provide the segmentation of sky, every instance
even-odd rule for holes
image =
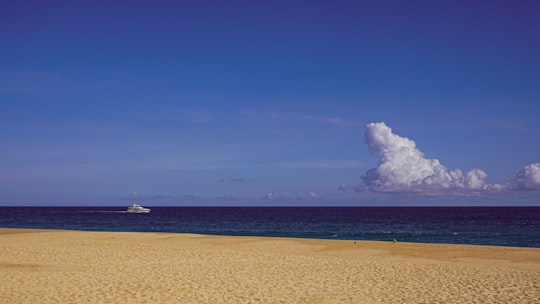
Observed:
[[[540,205],[540,1],[115,1],[6,1],[0,10],[0,205],[123,205],[136,201],[146,205],[180,206],[189,205],[264,206],[463,205]]]

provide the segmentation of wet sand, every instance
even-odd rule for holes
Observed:
[[[93,232],[45,230],[0,229],[0,297],[3,303],[537,303],[540,298],[540,248],[527,248],[382,242],[215,236],[186,234]]]

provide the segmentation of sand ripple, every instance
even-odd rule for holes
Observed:
[[[366,242],[310,240],[144,233],[114,233],[59,231],[36,231],[32,233],[0,234],[0,298],[5,303],[537,303],[540,296],[540,249],[470,246]]]

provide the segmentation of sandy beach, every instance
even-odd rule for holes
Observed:
[[[525,248],[380,242],[214,236],[185,234],[90,232],[42,230],[0,229],[0,298],[3,303],[537,303],[540,298],[540,248]]]

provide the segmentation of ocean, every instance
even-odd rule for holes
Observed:
[[[71,230],[193,233],[219,235],[284,237],[353,240],[366,240],[411,242],[488,245],[527,247],[540,248],[540,207],[151,207],[151,214],[131,214],[125,212],[126,207],[2,207],[0,214],[0,227],[12,228],[66,229]]]

